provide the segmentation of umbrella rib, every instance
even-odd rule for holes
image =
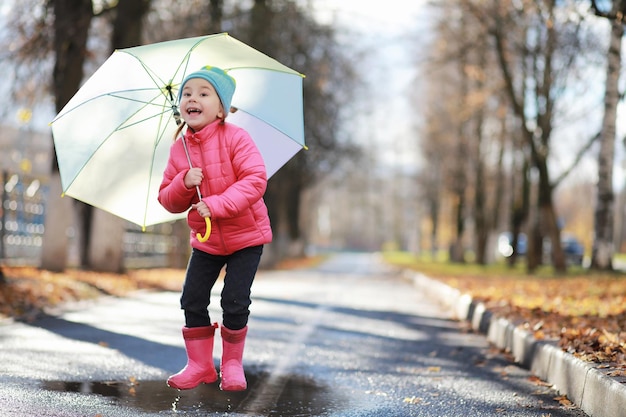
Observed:
[[[140,58],[128,51],[123,49],[116,51],[122,53],[126,53],[138,61],[141,66],[145,71],[161,94],[163,95],[169,100],[163,91],[163,86],[168,87],[166,86],[171,86],[171,79],[167,84],[158,76],[156,72],[146,65]]]
[[[167,86],[168,87],[172,88],[172,82],[183,66],[184,63],[188,63],[190,58],[192,50],[203,40],[200,40],[189,49],[183,58],[167,83],[158,76],[156,71],[154,71],[148,66],[139,58],[133,54],[129,54],[135,58],[144,69],[154,84],[166,98],[170,102],[170,106],[175,104],[175,97],[170,98],[163,92],[163,87],[159,87],[164,85],[167,90]],[[187,68],[187,64],[185,66],[184,72]],[[167,91],[171,92],[171,88]],[[121,50],[120,52],[126,52]]]
[[[150,189],[153,181],[152,173],[154,169],[155,161],[155,156],[157,148],[163,137],[171,120],[164,122],[163,116],[167,111],[163,111],[160,115],[158,125],[156,139],[153,143],[152,153],[153,157],[152,156],[148,175],[148,189]],[[145,199],[145,208],[149,207],[150,197],[148,192]],[[143,224],[145,225],[147,221],[147,217],[148,213],[146,208],[143,214],[144,215]]]
[[[264,124],[265,123],[269,126],[270,126],[277,131],[283,134],[283,135],[299,145],[304,149],[308,149],[307,146],[301,143],[290,135],[278,127],[266,120],[264,120]],[[257,118],[253,114],[243,109],[239,108],[237,108],[237,112],[242,111],[242,112],[247,114],[254,118]]]
[[[172,116],[178,112],[181,83],[189,73],[196,70],[195,66],[216,65],[228,71],[237,79],[241,73],[242,86],[250,84],[253,97],[244,95],[240,100],[242,107],[234,103],[243,117],[242,124],[250,123],[264,150],[271,142],[264,140],[276,137],[286,149],[271,160],[273,164],[283,164],[300,148],[306,149],[301,121],[301,99],[290,88],[301,90],[301,79],[304,75],[229,35],[224,33],[165,42],[152,46],[140,46],[116,50],[113,54],[124,53],[113,58],[99,75],[87,81],[89,87],[76,94],[51,122],[56,146],[65,146],[64,163],[70,170],[65,174],[68,184],[63,188],[75,198],[106,210],[141,226],[143,231],[149,225],[171,218],[154,207],[156,190],[162,175],[161,168],[165,161],[168,142],[172,142],[177,120]],[[103,172],[103,163],[105,172],[112,165],[132,167],[132,176],[119,169],[98,183],[108,187],[124,184],[110,196],[99,196],[103,186],[92,186],[91,179]],[[273,112],[261,103],[261,98],[271,104],[279,97],[274,94],[274,88],[279,88],[287,101],[297,103],[299,108],[290,108],[286,116],[279,115],[280,106]],[[126,209],[126,199],[133,202],[134,210]]]
[[[294,70],[284,70],[259,66],[236,66],[232,67],[228,67],[223,69],[226,71],[245,69],[254,69],[280,73],[292,75],[296,76],[296,75],[302,78],[307,78],[304,74]]]
[[[164,128],[162,128],[163,115],[167,113],[170,109],[158,104],[153,103],[160,95],[155,96],[152,100],[148,101],[133,99],[122,96],[118,96],[114,93],[112,94],[104,94],[98,97],[107,96],[111,96],[144,104],[142,107],[130,115],[116,127],[110,131],[110,133],[106,135],[99,146],[94,150],[82,167],[87,166],[90,160],[94,158],[103,144],[116,132],[130,127],[156,117],[159,117],[157,140],[155,140],[155,144],[152,152],[154,153],[157,145],[165,132],[167,126],[167,122]],[[126,122],[143,109],[150,104],[161,107],[163,111],[157,113],[133,122],[134,123],[127,124]],[[82,168],[76,174],[66,189],[69,189],[77,178]],[[151,163],[151,171],[153,165]],[[144,217],[147,215],[144,212]]]
[[[146,104],[153,104],[155,100],[162,94],[160,94],[148,101],[135,98],[126,97],[119,93],[125,92],[148,91],[151,89],[136,89],[134,90],[122,90],[114,92],[109,92],[98,95],[90,98],[82,102],[70,109],[57,116],[52,120],[51,124],[70,114],[75,110],[86,105],[88,103],[100,99],[104,97],[111,97],[118,98],[123,100],[136,102]],[[154,104],[156,106],[162,106],[158,104]]]
[[[161,95],[160,93],[148,101],[144,100],[141,100],[136,98],[126,97],[122,95],[118,95],[117,92],[112,92],[114,93],[109,93],[105,95],[128,101],[136,102],[146,104],[153,104],[156,99]],[[153,89],[136,89],[134,90],[126,90],[123,92],[149,91]],[[154,104],[155,106],[159,106],[164,107],[160,104]]]

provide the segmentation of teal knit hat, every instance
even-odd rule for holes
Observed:
[[[181,84],[179,91],[179,104],[181,99],[184,86],[190,79],[199,78],[206,80],[214,87],[220,99],[226,116],[230,111],[232,98],[235,91],[236,81],[223,70],[217,67],[205,66],[202,68],[186,76]]]

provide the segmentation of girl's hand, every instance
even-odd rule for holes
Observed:
[[[184,178],[184,182],[185,186],[189,189],[196,186],[200,185],[203,179],[202,169],[198,167],[194,167],[189,169]]]
[[[211,214],[209,209],[207,205],[202,201],[192,205],[192,208],[197,210],[199,215],[205,218],[210,218]]]

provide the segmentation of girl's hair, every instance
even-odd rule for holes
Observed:
[[[179,124],[177,129],[173,137],[173,140],[176,141],[176,140],[182,131],[182,130],[186,124],[185,122],[181,120],[181,123]]]
[[[174,141],[177,141],[176,140],[182,131],[182,130],[186,125],[186,124],[182,118],[180,119],[181,123],[178,126],[173,138]],[[225,116],[221,118],[220,124],[224,124],[225,123],[225,119],[227,114],[225,114]],[[221,105],[223,110],[223,107],[220,102],[220,107]],[[231,107],[231,111],[232,113],[232,109]]]

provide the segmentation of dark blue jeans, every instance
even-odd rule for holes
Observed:
[[[249,307],[251,303],[251,287],[260,262],[263,249],[263,245],[242,249],[230,255],[224,256],[212,255],[193,248],[189,261],[181,297],[181,307],[184,311],[186,327],[196,327],[209,326],[211,322],[208,311],[211,291],[218,278],[222,268],[226,265],[226,273],[224,279],[224,284],[221,294],[222,320],[224,326],[232,330],[239,330],[246,326],[250,312]]]

